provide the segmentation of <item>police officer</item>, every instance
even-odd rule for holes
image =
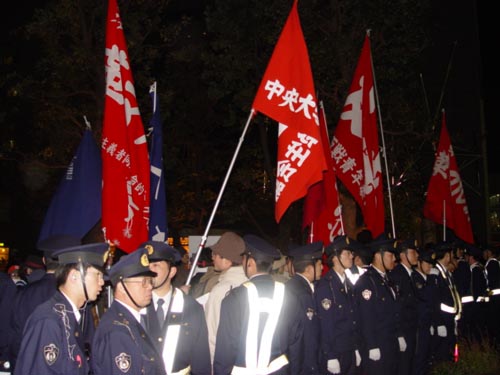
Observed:
[[[479,318],[486,313],[485,303],[486,305],[487,281],[483,266],[480,262],[482,259],[482,250],[471,244],[466,244],[465,250],[470,268],[470,282],[466,290],[465,295],[461,296],[461,300],[463,308],[463,315],[461,321],[463,330],[462,334],[470,340],[481,341],[484,327],[484,319]]]
[[[300,374],[300,366],[303,356],[303,352],[301,347],[302,323],[299,304],[294,296],[285,291],[285,285],[272,279],[270,273],[273,261],[280,257],[279,250],[263,239],[254,235],[245,235],[244,240],[246,246],[242,262],[246,274],[249,280],[240,286],[231,290],[222,302],[220,320],[217,335],[214,362],[214,374],[220,375],[235,374],[255,374],[259,373],[274,374]]]
[[[414,285],[411,276],[418,264],[417,241],[412,238],[400,242],[398,246],[399,258],[399,263],[388,274],[389,278],[396,290],[398,297],[398,301],[401,307],[400,332],[406,343],[406,350],[399,352],[398,374],[403,375],[410,375],[412,372],[414,355],[416,343],[417,319],[417,298]]]
[[[406,344],[403,337],[398,335],[398,328],[400,320],[400,308],[395,290],[392,286],[386,274],[395,267],[395,257],[397,242],[383,235],[371,241],[370,247],[374,255],[372,263],[365,273],[360,277],[355,286],[355,297],[359,314],[360,331],[363,343],[362,362],[363,370],[371,375],[384,374],[397,374],[398,352],[406,350]]]
[[[349,239],[349,247],[352,251],[353,255],[353,263],[352,267],[344,269],[346,275],[353,285],[355,285],[360,276],[364,273],[371,263],[373,258],[373,255],[369,247],[362,243],[356,240]]]
[[[315,282],[320,279],[323,267],[322,262],[323,244],[321,240],[310,244],[289,249],[288,256],[293,263],[295,273],[293,277],[286,282],[286,290],[295,296],[300,302],[300,314],[303,322],[304,330],[304,334],[302,339],[303,355],[302,369],[300,373],[314,375],[322,373],[318,366],[319,332],[319,323],[314,296]]]
[[[443,241],[435,245],[436,258],[437,280],[437,296],[436,301],[439,305],[439,310],[437,310],[434,319],[434,324],[436,328],[436,332],[434,336],[434,357],[436,362],[447,361],[453,361],[454,357],[454,350],[457,343],[457,324],[460,319],[462,311],[461,301],[452,276],[447,268],[451,260],[453,247],[450,243]]]
[[[486,261],[485,266],[485,271],[487,279],[487,288],[489,300],[487,304],[487,330],[494,343],[497,344],[500,337],[500,321],[497,316],[500,316],[500,263],[498,259],[498,247],[490,245],[483,250],[483,256]]]
[[[70,235],[56,235],[45,239],[37,244],[38,249],[43,252],[43,261],[45,265],[46,271],[40,280],[29,284],[18,292],[15,299],[12,301],[14,313],[11,318],[10,362],[13,370],[15,368],[15,364],[21,343],[22,335],[25,324],[29,316],[37,306],[47,301],[57,291],[55,272],[58,266],[57,257],[52,255],[55,251],[70,247],[81,245],[80,239]],[[95,328],[88,304],[83,314],[84,324],[81,325],[85,340],[85,347],[89,350]]]
[[[23,336],[14,374],[18,375],[31,374],[89,374],[89,367],[81,326],[84,322],[84,309],[87,302],[96,300],[104,285],[103,270],[108,246],[105,242],[71,247],[56,251],[53,255],[57,256],[59,265],[55,273],[57,288],[57,292],[47,301],[37,307],[28,319],[25,325]]]
[[[203,307],[192,296],[185,294],[181,289],[172,287],[172,279],[176,276],[177,266],[181,261],[179,251],[163,242],[155,241],[149,241],[140,245],[148,250],[149,268],[155,273],[152,303],[140,313],[145,313],[146,329],[156,346],[158,352],[162,354],[166,374],[178,374],[211,375],[211,368],[207,327]]]
[[[414,286],[417,299],[417,326],[416,343],[413,370],[412,374],[417,375],[428,375],[432,364],[432,337],[435,333],[435,328],[433,324],[433,320],[434,312],[440,307],[436,305],[437,275],[431,272],[436,262],[436,255],[434,251],[430,246],[423,249],[419,249],[418,264],[411,275]]]
[[[352,240],[345,236],[338,236],[325,249],[329,270],[318,282],[315,292],[315,297],[320,324],[320,367],[321,373],[344,374],[354,375],[360,372],[361,357],[359,350],[359,333],[357,329],[357,324],[354,299],[354,288],[347,276],[345,271],[353,266]]]
[[[109,277],[113,286],[114,299],[109,309],[103,314],[95,334],[93,342],[93,355],[91,360],[92,370],[95,375],[134,374],[162,375],[166,374],[161,355],[141,324],[140,310],[150,304],[152,298],[153,278],[156,274],[150,270],[147,250],[141,247],[122,257],[109,269]]]
[[[466,244],[464,241],[457,239],[451,243],[452,249],[452,258],[450,262],[454,264],[454,268],[451,272],[457,291],[461,297],[467,295],[469,288],[471,278],[471,274],[470,267],[468,260],[468,255],[465,250]]]

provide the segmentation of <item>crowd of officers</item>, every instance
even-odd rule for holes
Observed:
[[[319,242],[303,245],[291,245],[286,252],[288,281],[278,281],[272,274],[273,263],[284,255],[262,237],[225,232],[211,248],[216,281],[202,300],[196,298],[185,288],[176,287],[173,283],[182,257],[177,250],[162,242],[148,241],[107,268],[109,249],[106,243],[83,244],[69,236],[58,236],[38,245],[44,253],[47,271],[42,279],[19,289],[5,275],[1,277],[0,315],[0,371],[17,375],[76,374],[89,375],[138,374],[199,375],[336,374],[365,375],[389,374],[426,375],[437,362],[457,360],[457,337],[462,336],[467,340],[489,340],[494,346],[499,336],[500,268],[495,248],[479,249],[471,244],[443,242],[420,247],[414,240],[396,241],[384,235],[365,244],[342,235],[326,246]],[[106,311],[96,320],[90,310],[106,285],[112,288],[112,298]]]

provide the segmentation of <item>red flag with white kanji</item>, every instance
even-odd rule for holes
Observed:
[[[381,234],[385,231],[385,215],[383,191],[383,183],[377,127],[377,117],[369,37],[367,33],[360,57],[345,105],[335,132],[331,147],[331,152],[335,168],[335,173],[355,199],[361,209],[366,227],[370,230],[374,238]]]
[[[470,243],[474,243],[473,235],[469,213],[465,195],[456,160],[449,136],[446,126],[445,115],[443,110],[442,119],[442,125],[439,144],[436,153],[436,157],[426,196],[426,200],[424,206],[424,216],[436,223],[444,225],[454,231],[455,235],[464,241]]]
[[[323,179],[309,188],[307,195],[304,201],[302,228],[309,227],[308,243],[322,241],[326,245],[331,243],[335,237],[343,234],[341,211],[332,159],[330,151],[328,131],[322,103],[320,102],[319,120],[324,154],[327,165],[327,169],[323,173]]]
[[[136,98],[133,78],[120,16],[116,0],[109,0],[106,33],[105,67],[106,75],[106,89],[102,138],[103,183],[102,190],[102,226],[105,238],[127,253],[134,251],[140,244],[148,239],[149,202],[150,182],[150,167],[146,137]]]
[[[276,204],[275,211],[275,218],[278,223],[291,203],[305,196],[309,187],[322,179],[322,172],[327,168],[321,142],[317,103],[308,53],[301,27],[297,9],[297,1],[294,1],[292,9],[277,43],[255,98],[252,108],[279,122],[277,164],[277,175],[275,197]]]

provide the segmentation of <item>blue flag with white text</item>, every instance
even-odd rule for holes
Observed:
[[[102,167],[100,151],[92,135],[89,126],[85,131],[81,142],[69,166],[52,199],[44,219],[39,236],[38,242],[54,235],[71,235],[81,239],[94,227],[101,217],[101,209]]]
[[[167,212],[164,171],[162,149],[163,144],[162,127],[157,93],[156,89],[157,87],[156,82],[150,87],[150,94],[153,105],[153,115],[150,122],[150,162],[151,166],[150,181],[150,209],[149,236],[150,240],[165,242],[168,238],[167,217]]]

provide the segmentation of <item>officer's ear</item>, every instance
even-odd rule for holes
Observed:
[[[177,273],[177,266],[173,265],[170,265],[170,268],[169,279],[173,279],[173,278]]]

